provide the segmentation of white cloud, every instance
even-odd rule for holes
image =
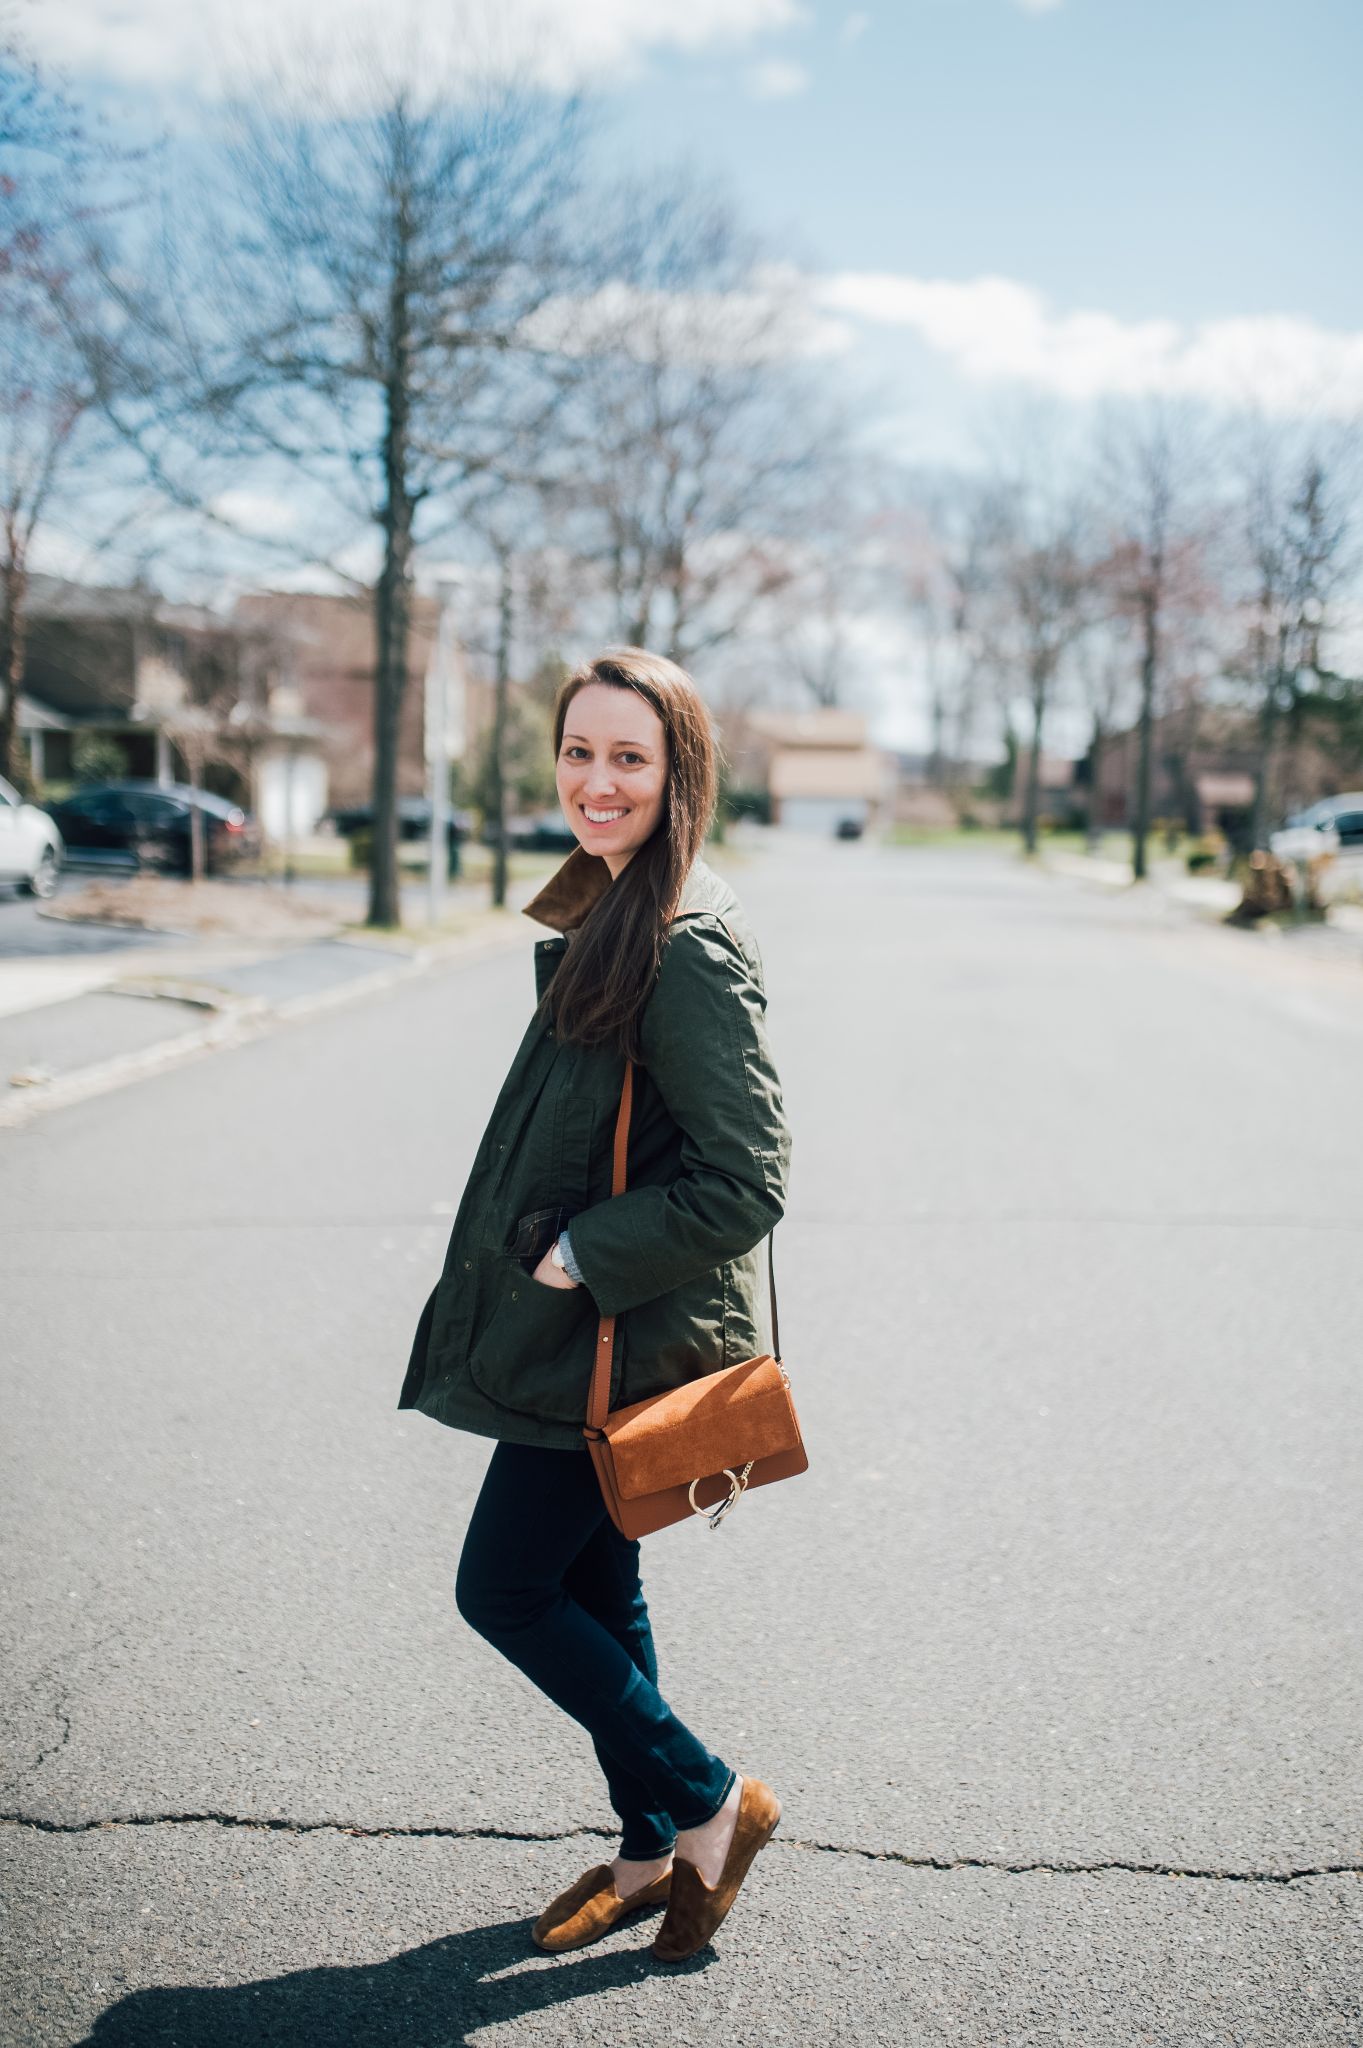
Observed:
[[[1063,0],[1015,0],[1015,4],[1019,6],[1026,13],[1037,15],[1054,11],[1063,4]]]
[[[644,291],[619,281],[581,298],[562,296],[545,303],[525,325],[525,338],[534,345],[580,355],[618,351],[640,360],[671,359],[730,365],[845,353],[854,337],[848,323],[819,313],[804,296],[794,273],[773,264],[755,272],[749,289],[720,292]]]
[[[299,523],[299,503],[279,493],[241,487],[221,492],[209,505],[210,512],[231,526],[263,538],[280,538],[296,531]]]
[[[1259,315],[1213,320],[1190,326],[1168,319],[1125,321],[1101,311],[1057,312],[1035,288],[997,276],[959,282],[877,273],[843,273],[822,280],[818,298],[830,312],[910,329],[973,382],[1020,382],[1080,401],[1102,396],[1179,395],[1227,405],[1254,404],[1281,415],[1319,410],[1343,414],[1363,411],[1363,333],[1331,331],[1296,315]]]
[[[850,44],[860,39],[869,27],[871,18],[868,12],[856,11],[846,15],[839,32],[841,41]]]
[[[280,53],[297,37],[334,57],[380,47],[386,63],[425,78],[435,57],[442,82],[469,62],[466,52],[494,53],[498,63],[523,66],[544,83],[559,88],[585,78],[628,72],[653,50],[698,51],[716,45],[740,46],[760,34],[782,31],[806,20],[803,0],[607,0],[437,0],[331,0],[320,14],[315,0],[78,0],[44,0],[25,17],[24,32],[39,53],[71,71],[160,88],[188,83],[210,90],[222,73],[231,78],[271,78]]]
[[[749,73],[749,88],[753,96],[760,99],[775,99],[795,96],[807,91],[812,81],[808,71],[802,64],[773,57],[755,65]]]

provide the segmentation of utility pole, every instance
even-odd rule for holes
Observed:
[[[427,922],[434,929],[443,915],[448,867],[449,823],[449,771],[450,681],[455,657],[453,583],[439,584],[441,606],[436,635],[425,678],[425,748],[430,812],[427,908]]]
[[[500,586],[492,743],[489,767],[489,803],[494,829],[493,906],[504,909],[507,900],[508,866],[504,760],[514,617],[514,556],[510,546],[504,543],[498,547]]]

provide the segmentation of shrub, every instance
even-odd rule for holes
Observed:
[[[729,820],[752,818],[764,824],[771,824],[771,793],[763,787],[734,785],[722,788],[722,807]]]
[[[122,779],[127,773],[127,761],[125,751],[118,741],[107,735],[98,733],[83,733],[75,739],[72,749],[72,763],[75,782],[81,786]]]
[[[1191,843],[1185,855],[1187,869],[1192,874],[1220,864],[1224,858],[1227,850],[1227,843],[1223,835],[1216,831],[1209,831]]]

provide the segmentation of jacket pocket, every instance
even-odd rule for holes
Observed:
[[[596,1310],[586,1287],[560,1288],[535,1280],[514,1261],[508,1264],[493,1311],[469,1356],[469,1375],[486,1398],[518,1414],[555,1422],[584,1424],[593,1347],[587,1331],[595,1332]]]
[[[570,1222],[570,1211],[566,1205],[555,1205],[530,1211],[517,1220],[509,1249],[511,1256],[521,1263],[527,1273],[531,1273]]]
[[[624,1360],[618,1392],[613,1392],[612,1405],[621,1407],[708,1375],[735,1361],[725,1345],[725,1300],[722,1274],[716,1269],[661,1296],[635,1306],[623,1314]]]

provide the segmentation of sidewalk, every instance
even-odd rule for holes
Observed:
[[[528,929],[519,910],[541,884],[534,878],[512,883],[507,910],[493,911],[480,888],[464,904],[450,891],[457,928],[432,939],[336,930],[300,941],[171,938],[156,946],[6,961],[0,978],[0,1128],[13,1127],[49,1110],[115,1088],[209,1050],[246,1041],[279,1024],[374,993],[451,960],[525,943]]]
[[[1153,859],[1145,885],[1136,884],[1128,862],[1043,848],[1037,861],[1042,870],[1101,889],[1131,891],[1143,886],[1152,900],[1176,907],[1202,920],[1221,924],[1242,898],[1239,884],[1218,876],[1189,875],[1180,860]],[[1328,951],[1363,964],[1363,908],[1348,902],[1331,903],[1325,923],[1307,922],[1296,928],[1265,920],[1259,928],[1259,935]]]

